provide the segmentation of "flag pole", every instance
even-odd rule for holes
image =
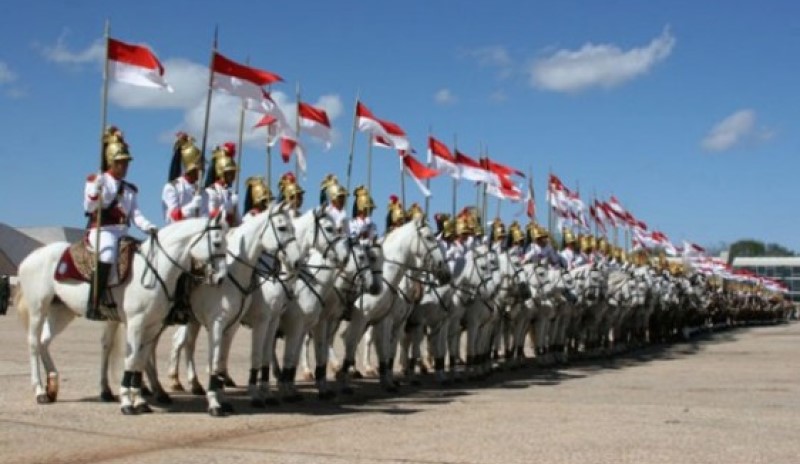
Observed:
[[[296,108],[295,129],[296,143],[298,147],[295,148],[295,176],[299,178],[299,156],[298,152],[300,143],[300,109],[301,93],[300,84],[298,80],[296,87]]]
[[[110,33],[110,21],[106,19],[104,30],[104,40],[105,46],[103,76],[103,87],[101,101],[101,118],[99,175],[103,177],[104,145],[104,134],[106,129],[107,119],[108,73],[109,75],[108,48]],[[98,190],[98,199],[96,207],[95,234],[94,270],[92,278],[92,307],[98,300],[99,292],[98,283],[99,275],[98,271],[99,266],[100,246],[100,234],[102,210],[103,207],[102,202],[103,191],[102,184]]]
[[[487,205],[487,192],[488,186],[486,182],[484,182],[483,185],[482,200],[482,204],[481,217],[484,222],[484,224],[481,224],[481,228],[483,228],[487,220],[487,214],[488,210]],[[488,159],[488,145],[483,149],[485,150],[483,154]]]
[[[212,96],[213,74],[213,65],[218,45],[218,26],[215,26],[213,41],[209,64],[209,74],[205,112],[203,134],[201,146],[201,153],[204,158],[205,156],[207,145],[208,132],[210,116],[210,111]],[[201,180],[199,175],[195,185],[195,193],[199,192]],[[213,165],[208,168],[213,170]]]
[[[350,189],[351,183],[351,178],[355,141],[356,132],[357,126],[357,114],[358,104],[360,100],[360,88],[357,92],[355,100],[356,104],[354,108],[353,125],[352,125],[350,142],[349,151],[348,163],[346,177],[346,188],[349,193]]]
[[[528,174],[529,189],[531,193],[531,201],[533,202],[534,206],[533,205],[534,214],[532,218],[533,222],[536,223],[536,214],[538,211],[536,207],[535,201],[535,197],[534,186],[533,181],[532,166],[529,165]]]
[[[367,175],[367,187],[370,192],[372,191],[371,183],[372,175],[372,156],[373,140],[373,136],[370,132],[368,139],[367,156],[367,166],[368,170]]]
[[[267,179],[267,186],[269,191],[271,192],[272,170],[272,164],[271,141],[272,143],[271,137],[274,123],[267,125],[267,136],[266,157],[267,173],[266,171]],[[268,92],[272,91],[271,90],[271,86],[268,86]]]
[[[457,208],[457,193],[458,181],[458,177],[453,177],[452,182],[452,210],[453,220],[455,220]],[[454,134],[454,155],[457,151],[457,134]]]
[[[401,201],[401,205],[406,209],[405,184],[405,170],[404,159],[405,153],[399,157],[400,159],[400,171]]]
[[[548,232],[552,235],[553,227],[553,215],[552,196],[553,194],[551,186],[552,168],[549,168],[548,172],[547,189],[546,202],[548,213]]]
[[[426,217],[428,216],[430,205],[430,196],[425,196],[424,206],[425,205],[424,209]],[[432,165],[432,155],[428,155],[427,167],[430,168]],[[429,139],[428,141],[430,145],[430,138],[432,134],[432,127],[433,126],[429,125],[428,132]],[[430,193],[430,178],[426,178],[426,187]]]
[[[241,98],[240,115],[238,131],[238,137],[237,144],[239,152],[239,157],[238,170],[236,179],[235,191],[238,195],[243,163],[243,134],[244,130],[245,110],[245,99]],[[246,59],[245,63],[249,65],[249,55]]]

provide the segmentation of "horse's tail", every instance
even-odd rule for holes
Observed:
[[[18,284],[12,288],[14,288],[12,297],[13,305],[17,313],[19,318],[26,330],[28,329],[29,325],[29,309],[26,301],[23,295],[22,287]]]

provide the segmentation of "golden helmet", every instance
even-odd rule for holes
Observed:
[[[574,235],[569,229],[565,229],[564,231],[563,238],[564,246],[568,245],[569,244],[575,244],[576,240]]]
[[[284,200],[290,200],[294,199],[298,195],[304,193],[304,191],[300,185],[296,183],[290,182],[292,183],[285,183],[281,189],[281,193]]]
[[[341,184],[336,183],[329,185],[326,189],[326,194],[329,201],[333,200],[340,197],[346,197],[348,194],[347,190]]]
[[[390,204],[388,218],[389,226],[397,226],[401,225],[405,222],[406,216],[402,206],[399,202],[395,204],[391,205]]]
[[[247,179],[246,184],[248,187],[250,198],[252,204],[265,203],[272,201],[272,194],[262,177],[251,177]]]
[[[580,247],[581,251],[586,252],[593,250],[594,246],[593,240],[593,237],[589,235],[582,235],[580,238]]]
[[[492,224],[492,236],[495,241],[502,240],[506,238],[507,234],[506,228],[502,221],[497,217]]]
[[[408,209],[406,212],[406,219],[411,220],[417,218],[424,218],[424,212],[418,203],[414,202]]]
[[[600,251],[605,254],[608,254],[610,251],[610,245],[606,239],[606,238],[602,236],[596,239],[597,246],[599,250]]]
[[[525,240],[525,234],[517,221],[514,221],[509,227],[509,233],[511,237],[512,244],[517,245],[524,244]]]
[[[107,166],[110,166],[114,161],[132,160],[127,143],[123,139],[122,134],[119,130],[112,126],[106,133],[103,138],[104,146],[104,157]],[[114,132],[108,132],[113,129]]]
[[[287,184],[297,184],[297,180],[293,172],[289,171],[280,177],[278,184],[278,189],[282,192]]]
[[[356,187],[354,191],[355,198],[354,207],[354,213],[363,212],[369,214],[375,209],[375,205],[372,198],[369,193],[368,189],[365,186],[361,185]]]
[[[217,157],[214,161],[214,171],[217,178],[223,177],[225,173],[230,172],[236,172],[237,168],[236,164],[230,156],[224,155]]]
[[[442,233],[443,237],[448,239],[453,237],[456,232],[456,223],[449,216],[442,221]]]
[[[546,228],[534,223],[530,223],[528,226],[529,233],[530,233],[533,240],[536,240],[544,238],[548,238],[550,237],[549,233]]]
[[[195,144],[194,138],[185,133],[182,132],[177,134],[177,138],[174,147],[174,151],[180,154],[181,162],[183,166],[184,172],[196,169],[202,169],[202,154],[199,149]]]
[[[467,234],[471,234],[473,231],[469,220],[469,216],[463,215],[459,215],[455,222],[455,234],[458,236]]]

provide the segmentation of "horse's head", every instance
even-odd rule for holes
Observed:
[[[374,275],[367,249],[354,239],[341,240],[347,250],[346,260],[342,261],[341,270],[341,277],[348,281],[350,290],[357,294],[368,292],[373,295],[377,295],[380,291],[381,287]]]
[[[443,248],[422,216],[415,216],[410,222],[416,231],[415,242],[413,246],[414,254],[417,261],[417,266],[431,272],[440,284],[446,284],[450,282],[452,275],[445,259],[445,253]]]
[[[309,248],[315,249],[321,253],[326,260],[330,260],[334,265],[339,266],[343,264],[347,260],[350,249],[342,233],[336,229],[334,222],[322,209],[318,207],[309,212],[313,217],[314,222],[313,233],[307,236],[310,241]]]
[[[226,237],[228,229],[227,222],[223,213],[213,218],[207,220],[205,227],[196,237],[191,243],[189,250],[189,254],[194,261],[202,264],[203,268],[204,282],[210,285],[219,285],[223,280],[227,273],[226,253],[227,245]]]
[[[294,272],[301,264],[302,257],[300,248],[296,240],[295,231],[289,212],[291,207],[286,201],[272,206],[262,214],[266,215],[262,233],[261,234],[261,243],[265,251],[269,254],[277,254],[286,267],[287,272]]]

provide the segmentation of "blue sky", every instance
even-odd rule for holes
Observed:
[[[797,174],[800,170],[800,59],[800,3],[788,1],[752,1],[460,2],[410,1],[389,3],[360,1],[230,2],[203,5],[195,1],[154,2],[12,1],[4,3],[4,27],[0,29],[0,154],[4,174],[0,189],[0,221],[13,225],[83,225],[81,197],[86,174],[97,170],[102,52],[98,52],[105,19],[111,20],[111,36],[127,42],[149,44],[164,64],[175,94],[120,84],[112,87],[108,121],[123,128],[135,158],[128,177],[140,187],[140,203],[146,215],[161,224],[160,194],[171,156],[172,133],[186,129],[200,140],[205,80],[214,26],[219,25],[221,54],[281,74],[287,82],[273,88],[280,103],[291,103],[299,81],[303,100],[329,109],[337,140],[329,152],[309,140],[309,172],[302,182],[308,191],[307,206],[316,201],[319,182],[326,172],[334,172],[344,181],[356,91],[377,116],[400,123],[424,160],[428,130],[450,145],[457,135],[459,148],[474,156],[485,146],[493,159],[533,172],[540,217],[543,221],[546,175],[551,170],[588,199],[615,194],[632,213],[678,242],[685,238],[704,245],[750,237],[778,242],[800,251]],[[400,192],[397,158],[393,151],[374,149],[373,194],[379,207],[375,217],[382,223],[389,194]],[[235,139],[238,120],[235,101],[215,94],[209,145]],[[243,176],[266,172],[263,134],[246,129]],[[450,211],[450,180],[433,180],[432,211]],[[358,135],[351,188],[366,181],[366,139]],[[459,187],[459,207],[475,200],[474,186]],[[423,200],[413,183],[406,181],[407,202]],[[505,203],[500,216],[509,221],[520,207]],[[273,161],[275,175],[291,167]],[[489,216],[495,215],[496,201],[490,201]]]

